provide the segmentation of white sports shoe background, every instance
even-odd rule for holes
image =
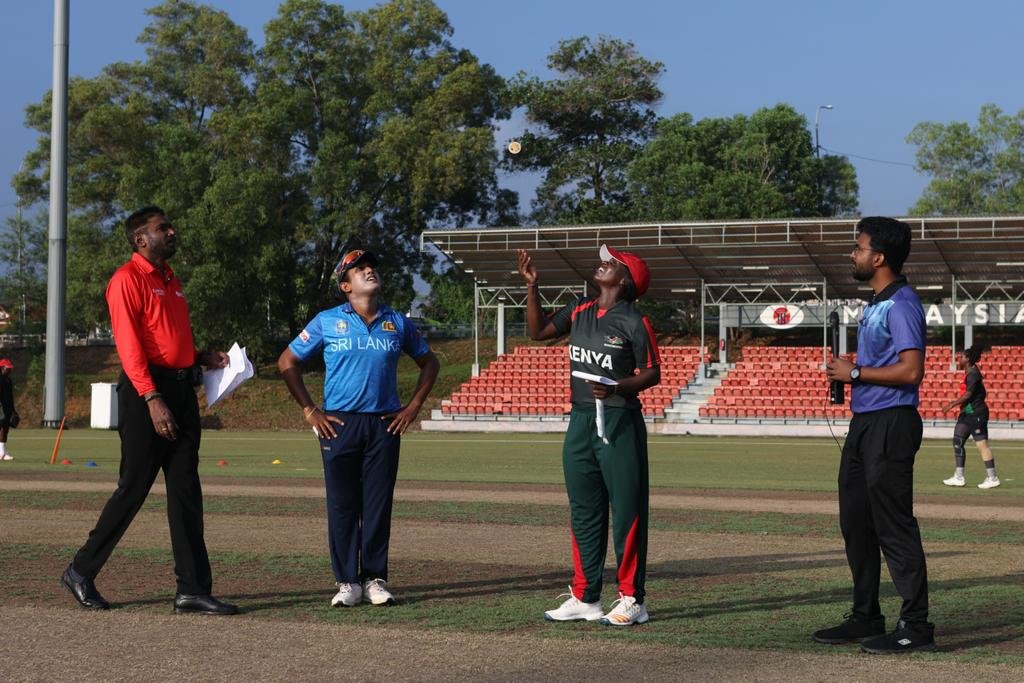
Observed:
[[[568,596],[568,598],[560,607],[544,612],[544,619],[551,621],[572,621],[577,620],[594,621],[602,618],[603,610],[600,601],[592,603],[584,603],[572,594],[570,586],[570,593],[558,595],[558,598]]]
[[[359,604],[362,598],[362,589],[359,583],[338,583],[339,590],[331,602],[332,607],[343,606],[350,607]]]
[[[0,460],[6,461],[10,461],[14,459],[14,457],[7,453],[3,453],[5,454],[0,455]]]
[[[961,487],[965,486],[966,482],[964,477],[958,477],[954,475],[954,476],[947,479],[943,480],[943,484],[949,486]]]
[[[983,489],[987,489],[994,488],[1000,486],[1000,480],[996,477],[992,479],[985,478],[987,479],[978,485],[978,488]]]
[[[612,610],[601,618],[600,624],[616,626],[626,626],[646,623],[649,619],[645,604],[639,604],[633,596],[626,596],[620,593],[619,599],[614,602]]]
[[[375,605],[391,605],[395,603],[395,599],[387,587],[386,581],[378,578],[366,581],[363,587],[363,591],[362,598],[364,602],[368,602]]]

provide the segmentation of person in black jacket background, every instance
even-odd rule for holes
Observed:
[[[10,375],[14,367],[12,361],[3,357],[0,361],[0,412],[3,412],[0,416],[0,460],[9,461],[15,459],[7,451],[7,442],[10,428],[18,425],[20,418],[14,406],[13,389],[13,383]]]

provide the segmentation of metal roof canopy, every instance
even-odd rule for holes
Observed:
[[[484,287],[522,287],[517,270],[516,251],[521,248],[529,251],[544,286],[577,286],[588,281],[599,260],[598,251],[601,244],[635,252],[647,262],[653,275],[647,297],[698,300],[704,284],[746,282],[769,285],[797,282],[826,283],[830,299],[862,299],[867,294],[863,284],[854,280],[849,256],[855,242],[857,218],[621,224],[524,228],[480,228],[425,231],[420,238],[422,251],[435,247]],[[979,299],[997,294],[999,299],[1018,300],[1024,296],[1024,282],[1017,279],[1024,270],[1024,216],[900,218],[913,228],[912,250],[904,269],[913,286],[937,298],[955,296],[960,299]],[[997,291],[990,286],[995,280],[1003,283]]]

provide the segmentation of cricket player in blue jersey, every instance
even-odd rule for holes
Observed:
[[[388,555],[393,497],[399,462],[400,437],[415,420],[439,373],[439,361],[408,317],[377,301],[382,287],[376,258],[370,251],[352,250],[345,253],[335,270],[339,288],[348,302],[317,314],[281,354],[277,364],[289,390],[319,438],[323,458],[327,500],[329,548],[338,591],[331,602],[332,606],[354,606],[364,601],[378,606],[395,604],[388,586]],[[304,384],[299,363],[321,352],[326,366],[323,408],[315,404]],[[402,406],[397,390],[397,365],[402,352],[412,357],[421,370],[411,401]]]

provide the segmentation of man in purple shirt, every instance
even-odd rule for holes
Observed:
[[[901,272],[911,246],[911,230],[908,224],[885,217],[869,217],[859,221],[857,243],[851,254],[855,279],[869,284],[875,294],[865,309],[858,329],[857,364],[835,357],[827,366],[828,380],[852,383],[851,400],[852,418],[842,453],[838,482],[841,530],[854,583],[852,612],[840,625],[813,633],[816,642],[835,644],[860,641],[862,650],[876,655],[935,649],[934,626],[928,622],[928,592],[926,564],[918,524],[913,514],[913,466],[922,438],[918,388],[924,376],[926,325],[921,303]],[[887,634],[879,603],[880,547],[895,585],[904,602],[895,630]]]

